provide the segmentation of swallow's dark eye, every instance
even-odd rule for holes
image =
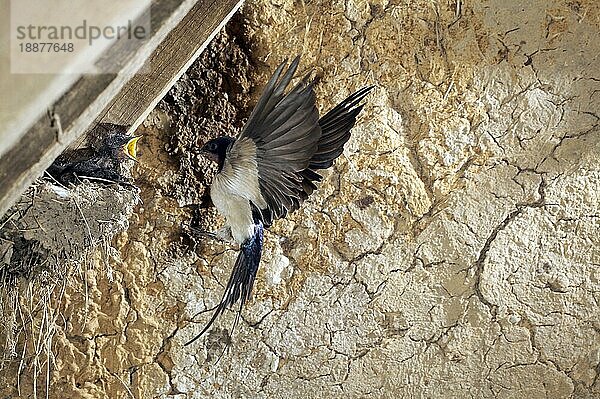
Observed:
[[[210,143],[208,144],[207,145],[207,150],[210,151],[216,151],[217,147],[216,143]]]

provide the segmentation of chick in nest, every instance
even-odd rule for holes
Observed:
[[[133,136],[129,134],[126,126],[107,123],[101,123],[87,135],[87,146],[64,151],[46,171],[56,181],[66,186],[70,184],[77,184],[84,178],[112,183],[112,182],[125,185],[131,185],[131,180],[125,167],[128,161],[137,161],[137,143],[141,136]]]

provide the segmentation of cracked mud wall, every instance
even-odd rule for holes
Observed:
[[[596,1],[502,1],[458,2],[358,0],[334,1],[247,1],[241,17],[236,18],[145,123],[141,159],[136,171],[143,203],[115,244],[123,261],[115,264],[112,281],[99,271],[88,272],[89,306],[84,306],[81,292],[65,292],[65,325],[56,337],[56,367],[51,377],[51,397],[98,398],[246,398],[322,397],[423,398],[600,398],[600,134],[599,130],[600,80],[600,8]],[[237,131],[277,63],[302,52],[301,71],[316,70],[319,107],[324,111],[364,84],[378,84],[344,152],[315,195],[287,220],[277,222],[266,235],[266,248],[252,298],[232,339],[230,351],[218,362],[234,316],[228,311],[208,335],[189,348],[181,345],[201,329],[221,296],[236,254],[227,247],[191,237],[187,226],[219,224],[213,210],[204,207],[204,190],[212,172],[193,150],[210,136]],[[0,397],[16,396],[12,381],[3,381]],[[22,381],[23,397],[30,396]]]

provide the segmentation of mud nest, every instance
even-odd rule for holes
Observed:
[[[95,255],[99,257],[110,271],[108,260],[116,254],[109,243],[115,234],[127,229],[129,218],[139,199],[138,190],[117,185],[102,185],[86,181],[78,185],[66,188],[41,179],[29,188],[17,204],[8,211],[0,220],[0,343],[3,347],[0,363],[0,368],[21,355],[20,364],[41,370],[40,357],[48,362],[51,357],[38,355],[51,353],[51,342],[54,329],[58,327],[59,313],[57,303],[70,277],[77,273],[84,273]],[[98,247],[102,250],[94,252]]]

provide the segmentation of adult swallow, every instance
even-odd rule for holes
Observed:
[[[320,119],[315,103],[314,80],[305,77],[287,93],[285,92],[299,64],[297,56],[285,71],[288,62],[283,62],[275,71],[241,133],[236,137],[225,136],[208,141],[200,150],[206,157],[218,164],[218,170],[210,187],[210,196],[219,213],[226,218],[225,227],[213,234],[220,238],[238,243],[240,250],[224,293],[211,318],[203,330],[185,345],[191,344],[206,332],[225,308],[239,302],[234,329],[244,305],[250,296],[259,265],[263,244],[263,231],[276,220],[299,208],[300,204],[318,187],[314,184],[323,178],[317,171],[331,167],[335,159],[341,154],[363,105],[358,104],[374,86],[364,87],[348,97]]]
[[[137,161],[137,143],[141,136],[133,136],[127,133],[127,126],[105,123],[100,124],[88,134],[88,146],[65,151],[53,163],[47,170],[48,174],[63,185],[76,184],[82,178],[89,178],[101,181],[115,182],[121,184],[130,185],[129,179],[123,174],[121,167],[128,160]]]

